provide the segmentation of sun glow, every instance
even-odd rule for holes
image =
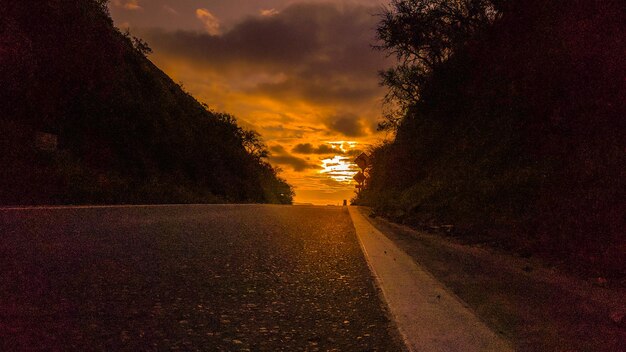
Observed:
[[[320,170],[320,173],[324,174],[334,180],[339,182],[346,183],[352,183],[352,177],[355,173],[356,167],[351,161],[349,157],[337,155],[334,157],[322,160],[322,170]]]
[[[341,151],[343,153],[345,153],[355,148],[358,144],[358,142],[350,141],[334,141],[332,142],[328,142],[326,143],[330,144],[333,149],[337,149]]]
[[[335,155],[331,158],[322,159],[321,162],[322,169],[318,172],[338,182],[348,184],[354,183],[352,178],[357,171],[358,167],[352,161],[353,157],[346,154],[355,149],[358,144],[357,142],[347,141],[334,141],[332,142],[327,142],[340,155]]]

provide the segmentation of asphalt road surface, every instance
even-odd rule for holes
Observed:
[[[192,205],[186,206],[102,207],[0,210],[0,351],[56,350],[61,351],[167,351],[171,350],[192,351],[401,351],[403,347],[380,299],[356,238],[348,210],[340,207],[243,205]]]

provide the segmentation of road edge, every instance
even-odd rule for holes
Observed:
[[[491,330],[455,295],[451,293],[429,273],[417,265],[414,260],[371,224],[356,207],[349,207],[349,212],[363,253],[376,284],[382,293],[382,297],[408,351],[503,351],[514,351],[510,343]]]

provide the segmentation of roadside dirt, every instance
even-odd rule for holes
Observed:
[[[626,290],[622,287],[602,287],[606,283],[573,277],[545,264],[536,258],[523,258],[481,245],[468,245],[448,236],[417,231],[405,226],[392,223],[379,217],[369,218],[372,224],[386,235],[462,300],[491,328],[505,335],[519,351],[616,352],[626,352]],[[371,212],[366,208],[359,208],[367,217]]]

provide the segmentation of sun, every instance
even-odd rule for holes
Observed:
[[[340,155],[335,155],[331,158],[322,159],[321,164],[322,168],[319,172],[338,182],[348,184],[353,183],[353,176],[358,171],[358,167],[354,163],[351,156],[344,155],[351,150],[355,149],[358,144],[357,142],[339,141],[328,142]]]

